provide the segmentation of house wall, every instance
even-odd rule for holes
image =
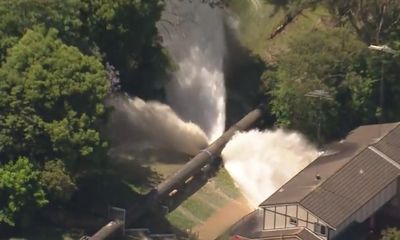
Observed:
[[[398,183],[397,179],[390,184],[359,209],[347,218],[347,220],[340,224],[338,228],[334,231],[330,232],[330,236],[333,238],[339,234],[348,227],[351,223],[355,222],[362,223],[370,217],[384,205],[392,199],[398,194],[400,194],[397,190],[398,190]]]
[[[328,229],[327,224],[306,210],[302,207],[296,204],[289,205],[279,205],[268,207],[263,208],[264,214],[264,223],[263,228],[264,230],[283,229],[293,228],[300,227],[305,227],[319,236],[323,239],[327,239]],[[317,231],[319,225],[325,227],[325,235],[324,235]]]

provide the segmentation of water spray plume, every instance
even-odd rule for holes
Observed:
[[[292,132],[287,132],[279,129],[274,131],[264,131],[252,130],[248,132],[237,133],[226,146],[222,153],[225,167],[250,203],[252,207],[256,207],[286,182],[306,166],[319,155],[317,150],[304,139],[300,134]]]
[[[178,114],[183,119],[187,121],[192,121],[202,128],[211,142],[217,138],[223,133],[225,126],[225,92],[223,66],[223,61],[226,49],[222,8],[212,8],[206,4],[202,4],[201,1],[184,2],[177,0],[172,0],[168,2],[162,18],[168,22],[176,22],[176,25],[164,25],[160,30],[164,40],[164,45],[168,50],[170,54],[177,64],[178,69],[166,86],[167,100],[169,104]],[[179,16],[178,21],[176,16]]]
[[[123,144],[127,144],[130,149],[142,150],[146,148],[161,149],[170,150],[191,155],[194,155],[207,146],[208,139],[202,130],[198,126],[191,122],[186,122],[179,118],[173,110],[167,105],[154,101],[146,102],[139,98],[131,98],[124,96],[119,96],[108,100],[108,104],[114,108],[111,118],[111,124],[114,128],[110,131],[109,135],[114,136],[115,141],[123,141]],[[121,126],[118,128],[115,126]]]

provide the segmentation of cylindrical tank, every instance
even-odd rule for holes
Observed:
[[[88,239],[93,240],[101,240],[105,239],[109,237],[119,230],[121,228],[124,226],[124,223],[118,220],[113,220],[115,221],[111,221],[104,226],[97,232],[91,237]]]

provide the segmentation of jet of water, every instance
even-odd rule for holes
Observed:
[[[115,148],[121,147],[125,147],[130,150],[142,150],[146,149],[167,150],[171,150],[176,152],[194,155],[207,146],[208,139],[205,134],[198,126],[191,122],[186,122],[179,118],[173,110],[167,105],[154,101],[150,101],[146,102],[139,98],[130,98],[126,96],[116,96],[108,100],[107,104],[113,107],[110,120],[108,134],[111,138]]]
[[[225,167],[245,196],[249,201],[252,207],[256,207],[273,193],[286,182],[306,166],[319,155],[317,150],[305,140],[303,136],[298,133],[292,132],[287,132],[281,129],[273,131],[265,130],[267,131],[252,130],[248,132],[241,132],[234,135],[230,142],[229,141],[222,153]]]
[[[208,4],[204,4],[199,1],[187,1],[172,0],[168,1],[160,23],[160,32],[164,40],[164,45],[176,63],[178,68],[173,77],[168,83],[166,87],[167,100],[169,104],[178,114],[183,119],[187,121],[192,121],[202,128],[211,142],[219,137],[223,132],[225,127],[225,92],[223,66],[223,61],[225,54],[224,22],[222,9],[218,8],[211,8]],[[165,22],[172,23],[167,25]]]

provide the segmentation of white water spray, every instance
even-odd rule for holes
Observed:
[[[130,150],[135,150],[142,151],[147,149],[166,150],[193,155],[197,154],[200,150],[207,146],[208,139],[202,130],[196,125],[191,122],[185,122],[179,118],[169,106],[155,101],[146,102],[137,97],[133,99],[125,96],[119,96],[108,100],[108,104],[114,108],[111,116],[110,123],[112,127],[109,131],[109,135],[112,139],[117,148],[126,146]]]
[[[164,11],[162,18],[170,23],[174,22],[176,26],[168,26],[161,21],[162,27],[159,28],[164,40],[164,44],[173,58],[178,63],[178,69],[173,78],[166,87],[167,97],[167,101],[180,117],[187,121],[192,121],[201,127],[212,142],[223,133],[225,126],[225,92],[223,68],[223,60],[225,53],[225,46],[223,16],[221,8],[212,8],[198,0],[192,1],[169,0]]]
[[[274,131],[268,131],[261,132],[257,130],[235,134],[231,141],[228,143],[222,153],[225,167],[250,203],[252,207],[256,207],[286,182],[318,156],[317,150],[306,141],[300,134],[292,132],[286,132],[279,129]]]

